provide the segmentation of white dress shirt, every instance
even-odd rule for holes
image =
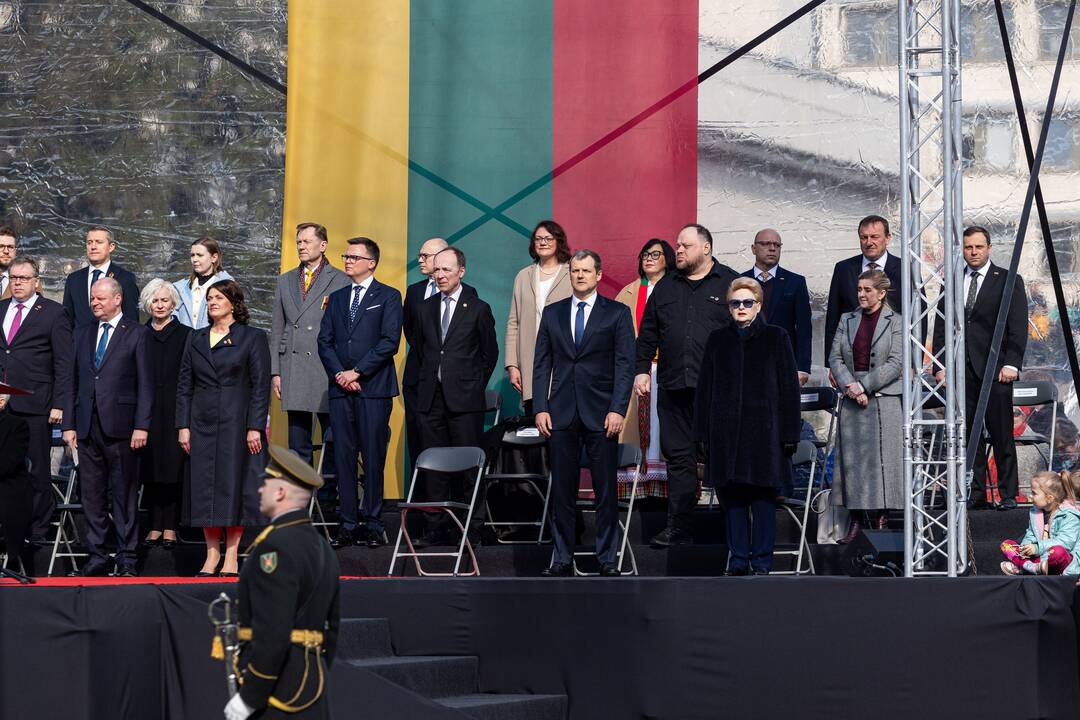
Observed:
[[[87,286],[87,297],[89,303],[90,293],[94,279],[94,270],[100,270],[101,274],[97,279],[101,279],[107,277],[109,269],[111,266],[111,260],[107,260],[100,268],[97,268],[92,265],[88,265]]]
[[[438,288],[436,283],[433,278],[429,277],[427,283],[425,287],[424,295],[424,299],[427,299],[438,293]]]
[[[597,294],[595,290],[589,297],[582,299],[575,295],[571,295],[571,306],[570,325],[572,337],[576,343],[580,341],[574,336],[578,309],[580,302],[585,302],[583,332],[587,327],[590,316],[596,300]]]
[[[362,288],[360,295],[360,301],[362,302],[374,278],[373,275],[368,277],[360,283],[353,282],[351,286],[351,293],[349,297],[349,307],[351,308],[353,300],[356,294],[356,288]]]
[[[97,334],[95,338],[94,348],[93,348],[95,355],[101,339],[105,324],[110,326],[109,335],[106,341],[106,351],[108,346],[112,341],[115,335],[116,329],[122,317],[122,313],[118,313],[115,317],[110,320],[103,321],[99,321]]]
[[[887,249],[878,260],[871,260],[864,256],[862,256],[862,268],[861,272],[865,272],[869,269],[868,265],[872,262],[877,264],[878,268],[881,272],[885,271],[886,266],[889,256]]]
[[[974,269],[970,265],[966,266],[966,270],[964,279],[962,300],[966,303],[971,283],[976,275],[979,275],[976,293],[976,298],[982,289],[986,279],[990,263],[988,262],[978,269]]]
[[[13,296],[3,319],[3,337],[7,338],[14,320],[19,302]],[[29,312],[36,302],[38,296],[35,292],[30,298],[22,302],[23,310],[20,327],[26,322]]]
[[[0,295],[3,295],[6,290],[10,287],[10,280],[8,271],[3,271],[5,272],[0,273]]]

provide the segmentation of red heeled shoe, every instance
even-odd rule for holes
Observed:
[[[837,541],[837,544],[847,544],[853,541],[862,530],[862,524],[860,520],[852,517],[848,533],[841,539]]]

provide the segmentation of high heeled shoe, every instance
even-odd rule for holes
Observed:
[[[149,548],[156,547],[161,545],[163,541],[163,536],[159,535],[158,537],[152,539],[148,537],[142,541],[143,546]]]
[[[855,539],[862,530],[862,522],[858,519],[852,517],[848,532],[843,538],[837,541],[837,544],[849,544]]]

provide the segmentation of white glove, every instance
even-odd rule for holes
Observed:
[[[254,709],[247,706],[237,692],[230,700],[224,709],[224,715],[226,720],[245,720],[254,713]]]

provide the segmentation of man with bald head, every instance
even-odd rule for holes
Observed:
[[[404,367],[402,381],[402,391],[406,420],[406,437],[410,461],[414,465],[422,449],[421,435],[418,422],[417,399],[417,390],[420,374],[420,368],[418,359],[413,351],[419,340],[419,328],[421,308],[423,301],[439,292],[432,275],[434,270],[434,256],[448,247],[447,241],[439,236],[425,241],[420,248],[417,258],[420,271],[424,278],[408,286],[403,300],[403,331],[409,350]],[[466,295],[476,295],[475,289],[462,282],[462,292]]]
[[[795,354],[800,384],[805,384],[809,379],[811,366],[812,331],[811,310],[805,277],[780,267],[782,241],[779,232],[770,228],[764,228],[757,233],[751,246],[751,251],[755,259],[754,268],[743,273],[744,277],[754,278],[761,284],[763,292],[763,305],[762,312],[768,324],[783,328],[788,334]]]
[[[86,521],[86,543],[90,558],[80,574],[84,576],[107,575],[109,558],[105,543],[110,523],[109,500],[111,496],[111,518],[117,542],[115,558],[117,576],[134,576],[138,538],[138,465],[140,452],[146,446],[151,419],[155,382],[150,348],[151,332],[146,326],[122,316],[123,291],[117,279],[107,276],[95,281],[90,290],[90,308],[96,321],[75,329],[74,413],[63,413],[63,439],[73,451],[78,450],[80,490]]]

